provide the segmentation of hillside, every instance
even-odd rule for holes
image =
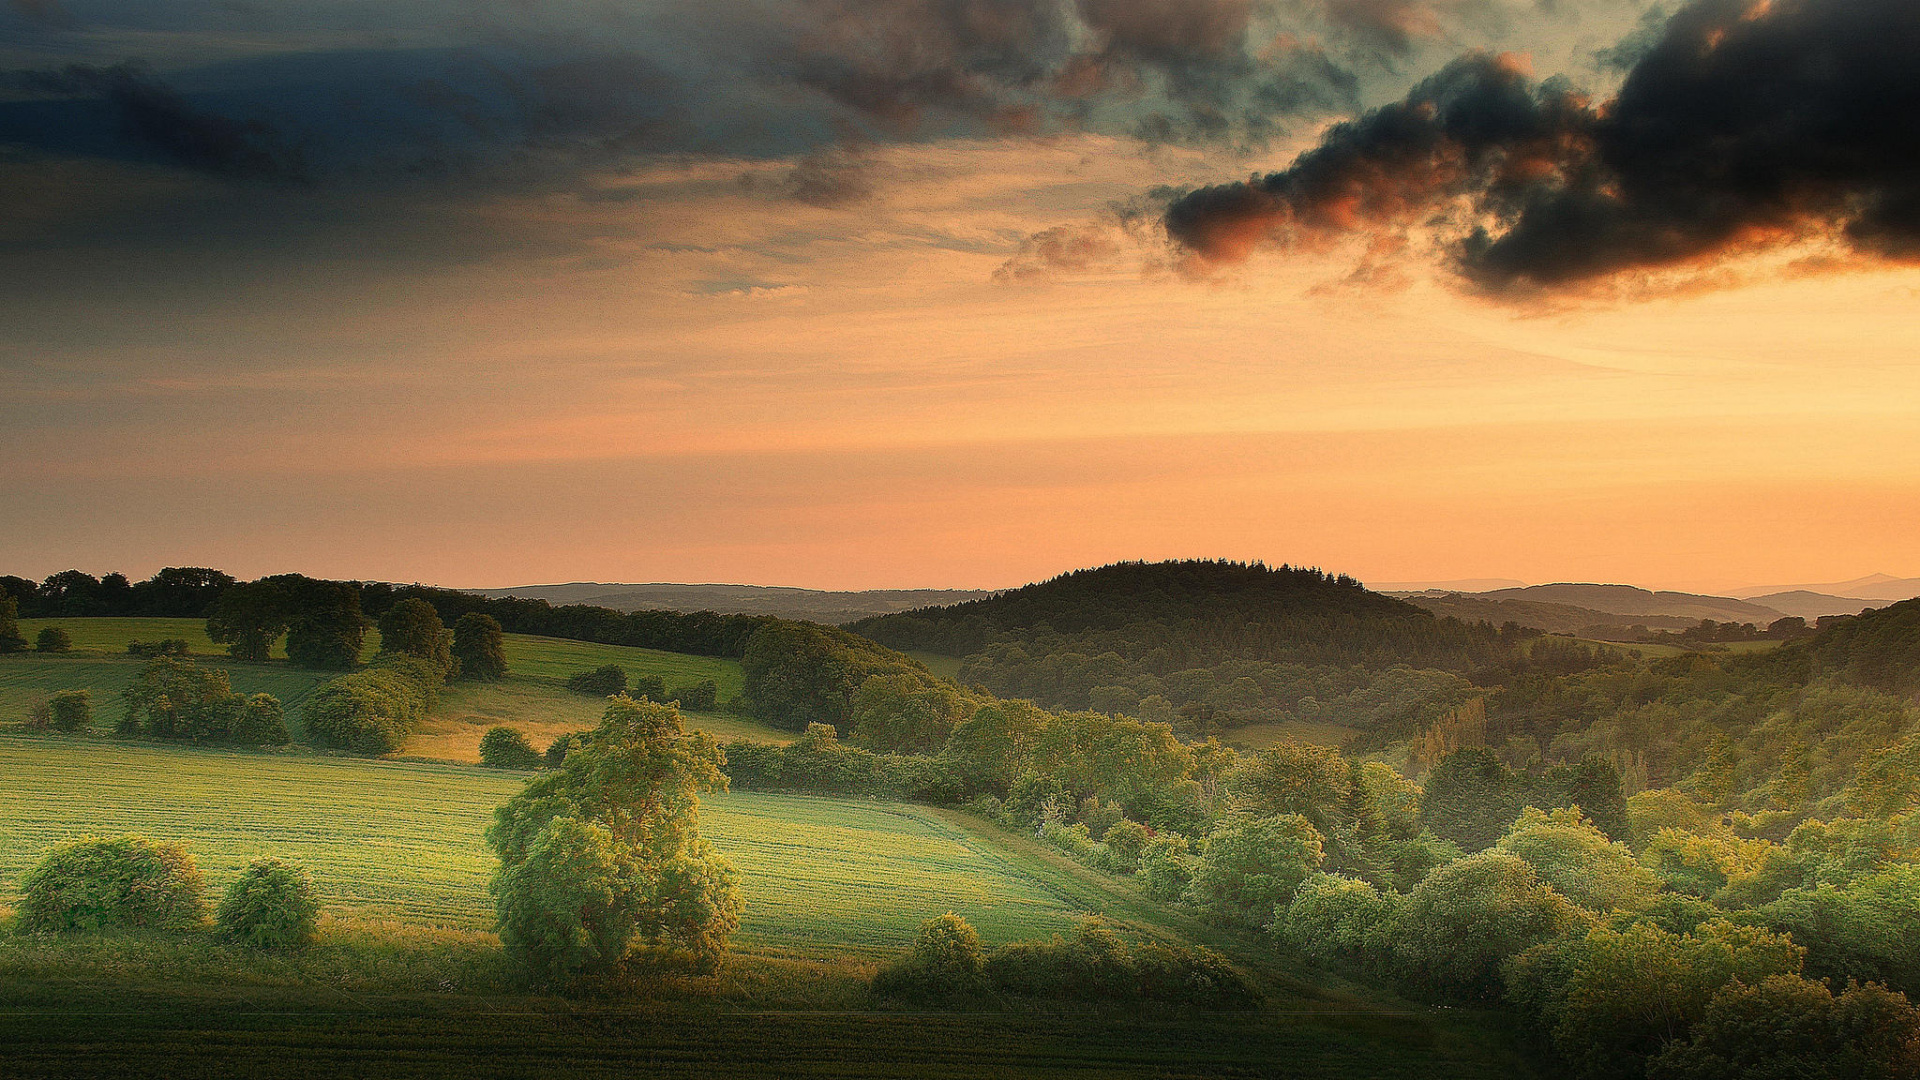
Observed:
[[[1480,598],[1497,601],[1508,600],[1539,601],[1576,606],[1615,615],[1642,617],[1670,617],[1694,621],[1710,619],[1720,622],[1755,623],[1762,626],[1781,617],[1784,613],[1759,604],[1730,598],[1671,591],[1652,591],[1628,585],[1559,583],[1498,590],[1477,594]]]
[[[1295,567],[1189,560],[1166,563],[1127,563],[1079,571],[983,600],[865,620],[849,628],[898,649],[966,658],[959,679],[1007,697],[1026,697],[1050,706],[1113,713],[1172,723],[1194,738],[1252,724],[1293,725],[1296,731],[1366,728],[1391,717],[1396,723],[1451,705],[1469,689],[1463,673],[1511,658],[1517,641],[1489,626],[1441,618],[1402,600],[1369,591],[1353,579]]]
[[[825,591],[800,588],[720,584],[628,584],[570,583],[463,591],[482,596],[544,600],[555,605],[591,605],[627,612],[649,610],[755,615],[834,624],[930,606],[949,605],[987,597],[992,593],[979,590],[903,590]]]

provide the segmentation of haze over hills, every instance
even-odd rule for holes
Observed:
[[[993,594],[985,590],[874,590],[853,592],[729,584],[684,584],[662,583],[632,584],[579,582],[562,584],[464,590],[485,596],[542,599],[556,605],[585,604],[627,611],[662,609],[684,612],[711,611],[724,614],[764,615],[834,624],[931,606],[945,606],[984,598]]]
[[[1890,601],[1897,601],[1920,597],[1920,577],[1901,578],[1883,573],[1877,573],[1847,581],[1743,588],[1730,591],[1729,595],[1742,599],[1749,599],[1764,603],[1767,596],[1785,593],[1806,592],[1839,598]]]

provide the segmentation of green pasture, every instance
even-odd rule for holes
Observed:
[[[476,763],[479,739],[494,725],[519,727],[536,746],[543,747],[557,735],[594,727],[605,707],[600,698],[566,692],[562,684],[568,675],[612,663],[621,665],[632,676],[657,675],[672,688],[710,677],[719,683],[722,699],[738,694],[743,678],[735,661],[643,649],[506,634],[510,677],[497,684],[453,683],[444,689],[434,713],[405,748],[405,757]],[[44,625],[65,627],[74,641],[74,651],[58,654],[31,653],[0,657],[0,721],[20,719],[36,703],[55,691],[86,688],[92,692],[97,724],[108,727],[120,715],[119,695],[148,661],[124,653],[128,641],[188,640],[194,663],[228,670],[236,692],[273,694],[286,707],[288,723],[298,741],[302,734],[300,707],[314,688],[338,673],[298,670],[281,663],[235,662],[205,636],[202,620],[145,618],[22,619],[23,633],[32,641]],[[792,736],[730,713],[687,713],[689,724],[724,741],[786,742]],[[370,630],[364,657],[372,659],[380,643],[377,630]]]
[[[330,908],[341,914],[453,927],[485,928],[493,915],[485,884],[494,862],[481,837],[494,809],[520,787],[524,776],[447,765],[332,759],[20,735],[0,737],[0,773],[8,796],[0,802],[0,895],[12,895],[23,873],[52,845],[75,836],[132,833],[188,843],[215,889],[224,887],[251,858],[271,852],[310,867]],[[924,808],[896,804],[731,792],[706,799],[703,832],[740,870],[747,907],[742,931],[750,943],[798,951],[881,952],[903,947],[921,920],[951,910],[967,916],[991,941],[1040,936],[1070,927],[1078,912],[1045,880],[1052,873],[986,841],[980,834]]]

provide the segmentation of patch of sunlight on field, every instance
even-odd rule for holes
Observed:
[[[454,683],[444,689],[433,716],[409,739],[402,757],[477,764],[479,741],[494,726],[510,726],[522,732],[536,749],[544,750],[559,735],[591,729],[598,724],[607,704],[604,698],[572,693],[548,683],[513,678],[494,684]],[[684,712],[687,727],[712,734],[718,742],[741,741],[783,744],[792,740],[792,735],[742,717],[716,713]]]
[[[721,701],[740,694],[744,676],[737,661],[633,647],[600,644],[518,634],[506,634],[505,643],[509,672],[513,676],[563,680],[577,673],[616,663],[625,669],[630,677],[655,674],[663,679],[669,689],[710,678],[717,683]]]
[[[216,895],[253,856],[275,853],[309,867],[329,908],[341,914],[456,927],[486,927],[492,922],[486,882],[494,864],[481,836],[494,808],[520,787],[523,777],[461,766],[303,757],[22,735],[0,736],[0,906],[10,903],[26,870],[53,844],[79,836],[133,833],[189,844]],[[885,952],[904,946],[921,920],[951,910],[966,916],[992,941],[1036,937],[1069,928],[1076,914],[1019,855],[913,805],[733,792],[707,799],[702,830],[740,869],[745,902],[744,937],[753,944],[800,951]]]
[[[1222,736],[1222,741],[1233,747],[1260,750],[1285,742],[1295,742],[1335,747],[1342,746],[1358,734],[1357,729],[1333,723],[1291,720],[1282,722],[1250,724],[1233,729]]]

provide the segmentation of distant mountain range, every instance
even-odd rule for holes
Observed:
[[[485,596],[543,599],[555,605],[584,604],[626,611],[657,609],[763,615],[833,624],[926,607],[957,604],[994,595],[986,590],[901,590],[833,591],[727,584],[626,584],[581,582],[575,583],[463,590]]]
[[[1805,592],[1839,598],[1853,598],[1884,601],[1900,601],[1920,596],[1920,578],[1900,578],[1881,573],[1848,581],[1751,588],[1734,590],[1729,594],[1735,597],[1764,603],[1766,597]]]

